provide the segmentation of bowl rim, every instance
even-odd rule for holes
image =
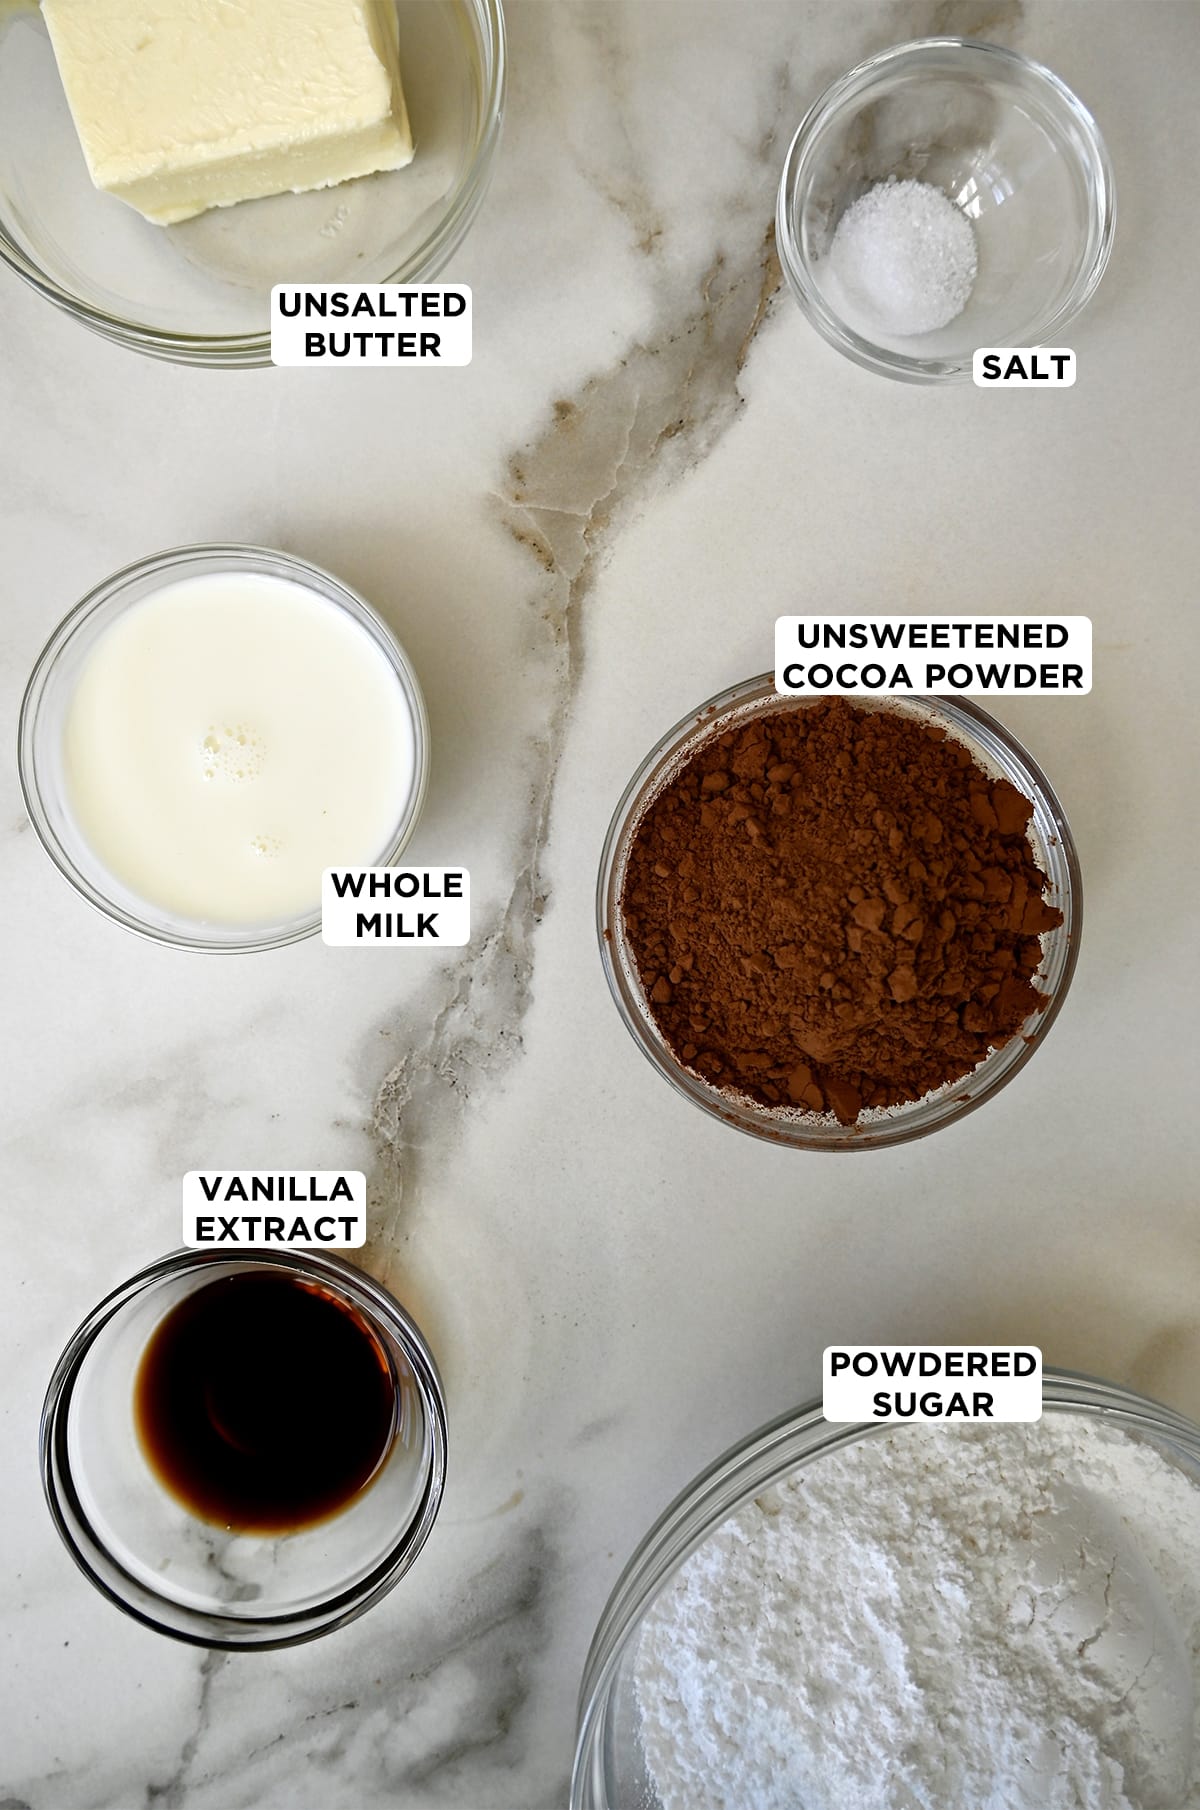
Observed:
[[[250,543],[202,542],[164,549],[123,566],[96,585],[59,620],[37,656],[22,697],[17,726],[17,768],[23,804],[40,845],[60,874],[93,909],[128,931],[160,946],[216,955],[250,954],[288,946],[317,934],[322,923],[320,906],[267,935],[254,926],[226,926],[228,939],[203,935],[197,921],[178,917],[179,930],[152,925],[117,903],[82,874],[48,820],[37,773],[36,737],[38,709],[55,666],[77,634],[99,611],[112,604],[118,615],[135,604],[121,596],[144,577],[160,574],[164,586],[198,568],[221,572],[249,572],[286,578],[345,611],[374,641],[390,663],[412,717],[413,775],[410,791],[387,846],[375,864],[393,866],[415,832],[428,789],[430,729],[423,694],[407,652],[387,622],[362,595],[326,569],[291,553]]]
[[[1064,913],[1062,970],[1032,1028],[1017,1034],[1021,1045],[1002,1068],[983,1078],[987,1063],[1017,1042],[1017,1037],[989,1053],[970,1074],[947,1086],[971,1091],[943,1094],[947,1110],[931,1122],[913,1124],[913,1116],[925,1100],[898,1109],[894,1118],[868,1121],[840,1133],[817,1133],[800,1122],[771,1118],[769,1110],[740,1105],[677,1060],[659,1034],[652,1033],[642,990],[631,981],[623,955],[619,883],[637,828],[651,799],[653,784],[689,743],[698,744],[740,706],[761,703],[766,715],[773,699],[780,709],[810,707],[835,694],[777,694],[773,673],[767,672],[729,686],[688,713],[663,734],[636,768],[613,811],[602,849],[595,892],[596,925],[601,960],[609,990],[627,1030],[652,1067],[679,1093],[716,1120],[777,1147],[837,1153],[893,1148],[958,1123],[1002,1090],[1021,1071],[1044,1041],[1068,994],[1078,960],[1083,921],[1083,883],[1077,848],[1063,807],[1043,770],[1013,733],[988,711],[966,698],[923,695],[910,697],[856,696],[848,700],[866,709],[910,706],[941,721],[955,739],[991,740],[999,744],[1020,774],[1026,793],[1052,822],[1066,882],[1055,901]]]
[[[921,1428],[919,1422],[835,1423],[825,1420],[820,1397],[774,1418],[730,1446],[691,1479],[655,1520],[621,1571],[604,1606],[585,1660],[577,1704],[577,1730],[570,1799],[571,1810],[603,1810],[603,1802],[584,1792],[590,1785],[612,1679],[648,1607],[669,1579],[719,1526],[772,1481],[862,1439]],[[1043,1410],[1085,1415],[1181,1446],[1200,1469],[1200,1425],[1175,1409],[1122,1384],[1064,1367],[1043,1367]]]
[[[228,1251],[180,1248],[154,1261],[111,1291],[83,1318],[59,1357],[46,1390],[39,1426],[39,1463],[44,1496],[56,1530],[78,1568],[103,1596],[140,1624],[185,1644],[224,1651],[272,1650],[306,1643],[353,1621],[389,1592],[415,1561],[429,1537],[444,1495],[447,1453],[447,1414],[443,1385],[433,1354],[415,1321],[383,1285],[341,1256],[309,1249],[278,1250],[246,1247]],[[67,1434],[71,1398],[83,1363],[98,1334],[130,1302],[158,1284],[212,1267],[274,1269],[327,1283],[347,1294],[370,1321],[386,1326],[412,1370],[425,1422],[428,1450],[420,1497],[407,1524],[366,1577],[311,1606],[274,1615],[231,1617],[180,1604],[128,1572],[93,1531],[72,1480]]]
[[[484,50],[484,83],[480,98],[480,118],[471,160],[442,215],[405,266],[379,280],[386,283],[420,283],[434,280],[458,248],[474,220],[489,186],[503,122],[508,77],[507,36],[502,0],[464,0],[480,33]],[[192,334],[131,321],[86,301],[54,280],[11,236],[0,219],[0,261],[49,302],[103,338],[149,356],[179,364],[227,369],[270,367],[270,329],[230,334]]]
[[[1092,208],[1089,236],[1090,256],[1086,256],[1065,299],[1039,329],[1038,345],[1049,344],[1086,306],[1100,283],[1111,255],[1117,216],[1115,177],[1106,143],[1091,112],[1064,80],[1043,64],[1017,50],[981,39],[950,35],[925,37],[893,45],[868,57],[831,83],[806,110],[791,140],[784,163],[776,203],[776,241],[785,278],[802,311],[827,342],[862,367],[903,382],[923,384],[966,381],[972,376],[971,358],[922,358],[885,349],[845,324],[825,303],[792,231],[790,203],[805,162],[826,126],[849,97],[867,92],[877,79],[908,62],[959,52],[995,60],[994,67],[1035,79],[1071,117],[1086,143],[1092,181],[1087,185]]]

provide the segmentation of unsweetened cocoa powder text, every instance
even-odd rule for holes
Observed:
[[[621,899],[626,932],[654,1018],[677,1058],[715,1085],[772,1106],[799,1106],[853,1124],[862,1110],[909,1102],[969,1074],[990,1049],[1005,1044],[1045,1002],[1033,982],[1041,960],[1040,935],[1063,921],[1043,897],[1046,883],[1026,834],[1033,806],[1010,782],[989,778],[966,748],[911,715],[832,699],[766,713],[706,740],[646,810],[635,832]]]

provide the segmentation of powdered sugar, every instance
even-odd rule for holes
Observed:
[[[938,187],[914,180],[880,182],[852,203],[839,220],[828,254],[828,278],[838,293],[839,304],[849,316],[863,315],[862,327],[905,338],[941,329],[961,313],[970,299],[977,272],[977,247],[971,222]]]
[[[1055,1413],[1034,1426],[903,1430],[867,1439],[820,1461],[740,1511],[688,1561],[646,1617],[635,1669],[645,1752],[664,1810],[1200,1810],[1196,1682],[1200,1674],[1200,1490],[1152,1448],[1088,1417]]]

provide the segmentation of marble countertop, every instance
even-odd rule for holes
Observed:
[[[485,211],[449,274],[475,288],[475,363],[447,373],[212,372],[156,365],[89,335],[0,271],[0,520],[4,734],[10,747],[27,671],[54,621],[102,575],[160,545],[225,537],[277,544],[332,568],[378,603],[411,652],[430,704],[435,770],[412,859],[471,867],[476,934],[462,954],[333,952],[317,942],[230,963],[142,945],[93,914],[57,879],[25,823],[11,762],[3,773],[6,1052],[0,1483],[0,1810],[564,1810],[578,1680],[593,1627],[622,1564],[653,1517],[705,1462],[755,1425],[818,1392],[820,1351],[830,1340],[1037,1341],[1051,1361],[1123,1380],[1200,1416],[1195,985],[1198,490],[1195,313],[1200,254],[1186,182],[1200,149],[1194,91],[1200,12],[1194,4],[1037,0],[509,0],[513,86],[501,160]],[[667,726],[716,689],[768,666],[777,612],[890,607],[943,611],[1078,610],[1096,625],[1095,688],[1088,699],[1003,701],[995,707],[1051,775],[1075,826],[1087,885],[1087,926],[1072,994],[1043,1051],[986,1110],[920,1144],[840,1161],[770,1149],[709,1121],[653,1077],[611,1008],[595,950],[592,898],[600,841],[628,774]],[[366,1258],[422,1322],[445,1372],[451,1423],[450,1484],[432,1542],[403,1586],[351,1628],[291,1653],[208,1657],[145,1632],[92,1592],[60,1547],[39,1495],[35,1429],[46,1379],[65,1337],[102,1292],[178,1241],[180,1175],[190,1168],[342,1166],[371,1172],[373,1233]],[[1110,274],[1072,335],[1081,373],[1075,390],[1044,400],[897,386],[853,367],[817,338],[779,287],[768,234],[785,142],[811,96],[870,49],[945,28],[1015,44],[1056,68],[1098,115],[1117,169],[1121,220]]]

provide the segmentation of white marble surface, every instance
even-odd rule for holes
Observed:
[[[4,734],[10,745],[27,670],[53,622],[98,577],[150,549],[190,539],[245,538],[285,546],[338,570],[386,611],[413,655],[431,707],[436,773],[413,858],[471,865],[478,934],[463,958],[299,948],[237,962],[192,958],[143,946],[90,913],[55,876],[25,824],[11,763],[3,775],[6,1044],[1,1499],[0,1810],[548,1810],[565,1805],[577,1682],[591,1631],[620,1566],[652,1517],[701,1464],[756,1423],[814,1393],[829,1339],[1037,1340],[1052,1360],[1127,1380],[1200,1416],[1196,960],[1197,363],[1200,250],[1191,197],[1200,6],[1169,1],[510,0],[513,78],[505,144],[489,204],[450,274],[475,285],[476,362],[454,373],[206,373],[151,364],[88,335],[0,271],[0,528]],[[1044,1050],[1003,1095],[959,1127],[911,1147],[841,1161],[772,1150],[709,1122],[652,1076],[610,1007],[594,946],[591,894],[602,832],[629,771],[668,724],[716,688],[767,666],[778,610],[911,604],[934,610],[1074,609],[1095,619],[1096,685],[1087,701],[1027,700],[998,708],[1054,779],[1078,833],[1087,887],[1087,926],[1074,991]],[[97,1296],[178,1239],[180,1174],[191,1167],[353,1164],[373,1172],[375,1233],[368,1258],[424,1323],[447,1377],[451,1481],[431,1546],[403,1587],[349,1630],[290,1654],[210,1658],[142,1631],[92,1593],[59,1546],[39,1496],[37,1410],[56,1351]],[[774,283],[765,243],[785,139],[816,89],[869,49],[947,26],[1021,46],[1054,66],[1094,107],[1119,173],[1120,227],[1111,272],[1077,329],[1078,387],[1040,400],[902,388],[851,367],[815,336]]]

